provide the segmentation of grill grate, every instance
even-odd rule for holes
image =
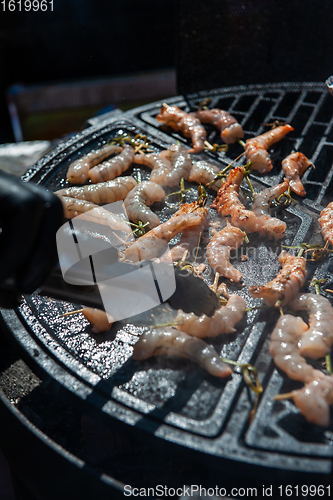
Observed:
[[[211,98],[210,107],[217,107],[227,110],[242,124],[245,134],[245,139],[258,135],[266,131],[265,123],[270,123],[275,120],[284,121],[291,124],[295,130],[286,137],[283,143],[275,145],[275,155],[273,152],[274,168],[268,175],[263,176],[252,174],[265,185],[273,185],[281,181],[283,175],[280,164],[283,158],[294,149],[302,152],[316,165],[316,170],[308,168],[303,177],[303,183],[307,192],[304,203],[317,208],[322,203],[326,205],[327,197],[326,192],[332,188],[333,138],[333,98],[328,93],[324,84],[310,82],[301,84],[290,84],[252,85],[217,90],[188,95],[187,102],[179,98],[169,102],[177,105],[186,111],[198,108],[200,102],[207,96]],[[155,118],[159,108],[141,108],[138,112],[141,119],[152,126],[160,128],[159,122]],[[219,154],[219,159],[227,165],[243,151],[239,148],[229,148],[228,152]],[[218,142],[218,135],[214,130],[208,140]],[[175,133],[170,133],[173,138],[184,142],[184,138]]]
[[[167,440],[202,452],[213,457],[240,461],[242,463],[327,476],[330,472],[333,453],[333,427],[325,430],[307,424],[290,402],[274,402],[272,397],[280,391],[291,390],[296,387],[275,369],[268,352],[269,335],[278,316],[264,311],[250,311],[236,334],[225,339],[218,338],[211,341],[222,355],[241,362],[256,364],[264,387],[264,394],[253,422],[249,424],[248,417],[253,403],[244,385],[240,374],[235,373],[230,381],[216,380],[186,361],[151,359],[142,363],[134,362],[130,356],[137,337],[146,327],[122,323],[108,333],[92,336],[86,321],[74,316],[61,318],[62,313],[73,309],[73,305],[32,295],[25,300],[18,313],[22,326],[14,313],[3,313],[17,340],[32,357],[34,349],[44,354],[35,359],[44,369],[71,391],[76,391],[84,404],[91,404],[107,415]],[[222,89],[188,96],[188,103],[180,96],[166,101],[184,109],[195,108],[204,97],[212,97],[211,106],[225,108],[240,120],[245,130],[245,139],[260,134],[266,129],[263,124],[277,119],[289,122],[296,130],[275,146],[272,155],[274,168],[267,176],[253,175],[255,189],[276,184],[282,179],[281,160],[295,148],[308,155],[317,168],[307,170],[303,178],[307,196],[300,204],[278,213],[288,224],[285,245],[298,245],[303,241],[313,242],[320,241],[317,219],[323,203],[328,202],[333,172],[333,144],[332,140],[333,100],[322,84],[305,83],[298,84],[262,85]],[[188,145],[187,139],[160,127],[155,117],[162,103],[154,103],[128,112],[110,122],[94,125],[53,151],[26,174],[25,179],[39,181],[53,189],[62,187],[68,162],[93,146],[105,142],[121,131],[147,134],[155,151],[159,151],[177,140]],[[244,277],[245,287],[241,289],[234,284],[228,288],[242,294],[249,306],[261,304],[248,294],[246,285],[270,280],[279,269],[276,257],[281,247],[251,234],[251,242],[246,248],[248,262],[236,262]],[[313,277],[326,277],[333,285],[333,264],[328,259],[318,264],[309,263],[306,289]],[[202,153],[224,166],[236,158],[243,149],[236,144],[225,153]],[[208,129],[210,142],[217,142],[218,137],[214,129]],[[157,313],[163,317],[171,312],[163,307]],[[162,220],[170,214],[164,207],[160,213]],[[197,194],[194,188],[187,201],[192,201]],[[210,284],[213,278],[208,274],[204,276]]]

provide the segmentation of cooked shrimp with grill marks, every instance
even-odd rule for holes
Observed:
[[[333,244],[333,202],[330,202],[325,209],[322,210],[320,215],[319,222],[321,228],[321,232],[323,237],[326,242],[328,241],[332,246]]]
[[[287,226],[286,223],[277,218],[270,216],[269,211],[270,204],[274,199],[282,194],[288,189],[289,181],[285,179],[284,182],[274,187],[268,188],[259,193],[254,194],[254,201],[252,206],[252,210],[255,214],[257,219],[256,231],[270,239],[278,240],[284,237]]]
[[[124,206],[128,219],[136,223],[140,221],[144,223],[149,223],[149,228],[151,229],[159,225],[160,223],[159,217],[147,207],[156,202],[161,201],[165,198],[165,193],[162,187],[154,182],[150,181],[143,181],[132,189],[124,200]]]
[[[286,157],[282,162],[282,169],[286,177],[289,181],[290,186],[291,190],[300,196],[305,196],[306,192],[300,178],[304,173],[312,164],[304,154],[299,152],[295,152]]]
[[[218,128],[221,133],[221,137],[223,141],[227,144],[232,144],[244,137],[244,132],[241,125],[237,121],[231,114],[221,109],[216,108],[204,110],[206,109],[199,110],[195,112],[190,113],[191,116],[193,116],[201,121],[201,123],[209,123],[213,125]]]
[[[211,207],[216,209],[218,213],[222,215],[222,217],[228,217],[229,222],[234,226],[244,230],[247,234],[256,231],[256,227],[257,221],[254,212],[246,209],[240,200],[239,190],[244,177],[244,171],[243,167],[237,167],[230,171],[225,181],[219,190],[216,198],[211,206]]]
[[[133,161],[136,164],[143,165],[148,167],[153,170],[150,175],[150,180],[160,185],[166,185],[166,177],[172,169],[172,165],[170,159],[164,158],[159,154],[155,153],[151,153],[147,154],[135,154]]]
[[[230,262],[230,252],[240,247],[242,244],[246,235],[242,230],[229,224],[219,232],[211,239],[206,248],[206,253],[209,263],[213,270],[221,275],[230,279],[237,283],[241,282],[242,276],[241,272],[234,268],[234,267]]]
[[[173,328],[168,327],[166,328],[157,328],[142,335],[134,346],[133,357],[134,360],[142,360],[153,356],[166,355],[188,358],[198,364],[212,375],[217,377],[224,378],[230,376],[232,372],[231,368],[221,360],[215,348],[204,341],[189,335],[186,333]]]
[[[112,154],[121,152],[123,148],[118,145],[109,144],[99,149],[91,151],[87,154],[70,164],[67,173],[67,180],[73,184],[84,184],[88,178],[89,170],[109,156],[113,155]]]
[[[93,183],[97,183],[106,181],[111,180],[119,176],[128,169],[133,161],[134,155],[134,149],[130,144],[126,144],[123,148],[120,154],[104,162],[97,165],[89,170],[89,177]]]
[[[112,316],[105,311],[95,308],[85,307],[80,311],[87,320],[91,323],[92,327],[92,331],[95,333],[99,333],[104,331],[108,331],[111,327],[115,320]]]
[[[300,351],[301,355],[313,359],[324,357],[330,352],[333,341],[333,308],[329,300],[321,295],[306,293],[297,296],[289,305],[296,310],[306,310],[309,315],[309,329],[305,331],[300,342]]]
[[[88,201],[64,196],[58,196],[63,205],[65,218],[71,219],[80,215],[82,219],[100,224],[109,226],[113,229],[122,231],[130,234],[132,231],[129,224],[122,219],[118,215],[108,211],[106,209]]]
[[[187,180],[190,182],[195,182],[199,184],[204,184],[206,185],[211,182],[215,179],[219,171],[218,167],[203,160],[198,161],[193,161]],[[222,180],[218,180],[213,184],[209,186],[217,192],[222,185]]]
[[[245,146],[245,150],[247,161],[252,161],[252,170],[256,170],[260,173],[265,173],[270,171],[273,167],[267,150],[275,143],[281,140],[288,133],[294,130],[292,126],[288,125],[279,126],[268,131],[261,135],[247,140]]]
[[[177,144],[173,144],[168,149],[161,152],[161,157],[166,159],[171,162],[172,167],[170,172],[166,174],[164,182],[165,186],[171,187],[178,186],[180,182],[181,178],[187,179],[191,169],[192,163],[188,152],[185,148]]]
[[[135,262],[143,260],[156,258],[167,250],[167,243],[177,234],[184,231],[188,227],[201,225],[202,221],[202,216],[200,212],[201,208],[199,208],[196,212],[190,213],[184,213],[179,215],[175,215],[165,222],[161,224],[139,238],[125,250],[125,258]]]
[[[333,375],[326,375],[318,379],[310,382],[300,389],[292,391],[291,395],[295,404],[307,421],[314,424],[324,427],[328,427],[330,423],[330,407],[333,403]]]
[[[290,315],[284,315],[279,318],[275,327],[271,335],[270,345],[269,349],[276,365],[292,379],[307,383],[324,376],[322,372],[315,369],[307,363],[304,357],[300,354],[299,344],[308,327],[302,318]]]
[[[289,303],[296,295],[305,282],[306,273],[306,258],[294,256],[283,250],[282,250],[279,256],[279,262],[283,268],[278,275],[271,281],[265,285],[259,286],[250,286],[249,291],[253,297],[263,299],[266,305],[272,306],[277,304],[283,306]]]
[[[246,304],[243,298],[233,293],[230,297],[226,305],[219,308],[212,317],[210,317],[204,314],[199,317],[192,313],[186,313],[181,310],[179,310],[175,320],[178,329],[187,333],[192,336],[199,338],[211,337],[215,337],[221,334],[227,334],[235,332],[234,326],[241,320],[245,312]]]
[[[175,131],[180,132],[186,137],[192,139],[193,149],[188,152],[192,153],[197,153],[203,151],[204,147],[204,143],[207,137],[207,134],[205,129],[198,118],[196,118],[185,112],[176,106],[163,105],[160,110],[160,114],[155,117],[158,121],[163,123],[175,130]]]
[[[136,180],[130,176],[128,177],[120,177],[110,181],[77,187],[78,186],[63,189],[56,191],[55,194],[59,196],[67,196],[73,198],[84,200],[97,204],[111,203],[125,199],[128,194],[137,184]]]
[[[198,245],[200,241],[201,235],[205,227],[207,221],[208,213],[208,209],[205,207],[201,207],[200,209],[198,208],[196,212],[201,218],[201,223],[195,226],[191,226],[185,229],[182,233],[180,242],[170,249],[168,253],[164,256],[162,260],[171,261],[175,262],[181,259],[186,251],[190,252],[194,250]],[[183,213],[189,213],[198,206],[196,202],[189,204],[183,204],[177,212],[177,215],[181,215]]]

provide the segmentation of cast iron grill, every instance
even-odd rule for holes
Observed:
[[[236,334],[210,341],[222,355],[236,361],[253,363],[258,369],[264,392],[254,419],[248,422],[253,400],[237,370],[230,380],[216,380],[188,361],[156,357],[142,362],[133,362],[131,355],[137,336],[147,329],[143,322],[134,325],[130,321],[117,324],[110,331],[96,336],[92,335],[87,321],[78,316],[60,317],[63,313],[77,308],[71,304],[34,295],[26,298],[18,311],[2,311],[3,316],[15,338],[31,359],[59,383],[78,396],[84,405],[91,405],[106,417],[111,417],[156,437],[201,452],[201,457],[212,457],[215,464],[227,460],[232,467],[233,461],[303,475],[316,474],[319,481],[326,480],[331,471],[331,459],[333,455],[333,426],[324,429],[308,424],[290,401],[274,402],[273,397],[280,392],[287,392],[299,386],[287,379],[275,368],[268,351],[269,338],[279,312],[251,311],[238,327]],[[264,132],[266,124],[280,119],[291,124],[295,130],[273,148],[273,171],[263,176],[252,174],[254,187],[258,190],[282,181],[281,160],[294,149],[301,151],[315,164],[316,169],[308,169],[302,180],[308,195],[296,205],[285,210],[276,209],[277,214],[288,223],[284,245],[298,245],[304,241],[311,243],[322,241],[317,222],[318,214],[330,198],[333,170],[333,99],[322,84],[315,83],[254,85],[213,90],[187,96],[187,103],[181,95],[165,101],[187,110],[196,108],[204,98],[211,97],[210,107],[220,107],[232,113],[243,125],[246,139]],[[155,118],[162,103],[154,103],[125,113],[111,120],[94,125],[59,146],[27,172],[24,180],[33,180],[55,190],[63,186],[68,163],[93,147],[103,143],[123,131],[148,135],[156,152],[176,141],[189,145],[186,139],[166,128],[162,128]],[[271,280],[280,269],[276,258],[281,246],[250,234],[250,243],[242,250],[248,257],[247,262],[236,261],[236,265],[242,272],[246,286],[228,285],[229,290],[243,295],[249,307],[262,303],[248,295],[247,285]],[[333,285],[333,267],[330,257],[316,263],[308,262],[307,290],[312,279],[326,277]],[[197,155],[226,166],[243,151],[240,145],[230,146],[226,153],[204,153]],[[173,314],[167,305],[154,312],[159,321]],[[156,206],[162,221],[170,215],[169,208]],[[208,126],[209,142],[218,142],[218,134]],[[196,198],[195,187],[188,196],[188,202]],[[210,284],[213,278],[208,271],[203,275]],[[133,167],[133,176],[137,175],[139,168]],[[209,204],[215,194],[209,192]],[[148,169],[142,173],[144,178],[149,175]],[[216,212],[210,209],[211,217],[216,217]],[[244,164],[242,157],[235,164]]]

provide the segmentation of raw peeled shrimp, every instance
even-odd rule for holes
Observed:
[[[92,325],[92,331],[95,333],[99,333],[110,329],[115,320],[110,314],[105,311],[95,308],[85,307],[80,311],[84,316]]]
[[[111,203],[125,199],[128,194],[137,184],[136,180],[132,176],[122,177],[109,181],[101,183],[85,185],[85,186],[67,188],[56,191],[55,194],[59,196],[67,196],[73,198],[84,200],[97,204]]]
[[[160,114],[156,116],[156,119],[177,131],[182,132],[184,136],[191,139],[193,144],[193,149],[188,152],[192,153],[197,153],[203,151],[204,147],[204,143],[207,137],[207,134],[205,129],[198,118],[196,118],[185,112],[176,106],[163,105],[160,110]]]
[[[199,160],[201,161],[196,161],[192,162],[192,166],[187,178],[188,182],[195,182],[199,184],[204,184],[206,185],[211,182],[215,179],[219,171],[218,167],[207,162],[203,160]],[[218,180],[213,184],[209,186],[217,192],[222,185],[222,180]]]
[[[92,182],[95,183],[102,182],[113,179],[121,175],[124,171],[128,169],[132,162],[134,157],[134,149],[130,144],[126,144],[123,148],[120,154],[104,162],[97,165],[89,170],[88,175]]]
[[[170,172],[166,174],[164,181],[164,185],[171,187],[179,185],[181,178],[187,179],[191,169],[192,163],[190,158],[186,149],[180,145],[174,144],[169,147],[168,149],[161,152],[161,157],[167,159],[171,162],[172,167]]]
[[[148,154],[136,154],[134,157],[133,162],[137,164],[147,166],[152,169],[150,180],[158,184],[163,185],[167,185],[165,180],[168,173],[169,174],[172,168],[171,160],[164,158],[159,154],[153,153]]]
[[[301,355],[313,359],[324,357],[330,352],[333,341],[333,308],[329,300],[321,295],[307,293],[299,295],[289,304],[293,309],[300,310],[307,310],[309,317],[309,329],[305,331],[300,342],[300,351]]]
[[[234,226],[244,230],[247,234],[256,230],[256,217],[253,211],[246,210],[244,206],[240,201],[239,195],[239,191],[244,175],[244,171],[243,167],[236,167],[230,171],[225,181],[219,190],[216,198],[211,206],[211,207],[216,209],[218,213],[222,215],[222,217],[228,217],[229,222]]]
[[[230,297],[226,305],[221,307],[215,311],[214,315],[210,317],[204,314],[199,317],[192,313],[186,313],[181,310],[179,310],[175,320],[178,324],[176,328],[193,336],[198,338],[215,337],[221,334],[233,333],[235,330],[234,326],[241,320],[245,312],[246,304],[243,298],[233,293]]]
[[[237,283],[241,281],[242,277],[242,273],[233,267],[229,259],[231,250],[239,248],[242,244],[246,235],[242,230],[229,224],[215,235],[210,241],[206,248],[206,253],[209,263],[213,270],[221,275],[230,279]]]
[[[282,169],[286,177],[289,181],[291,190],[297,194],[304,197],[306,193],[300,178],[304,173],[308,167],[312,165],[312,164],[304,154],[299,152],[295,152],[286,157],[282,162]]]
[[[100,224],[107,225],[116,230],[120,230],[130,234],[132,231],[130,225],[123,220],[118,215],[108,211],[104,208],[87,201],[65,196],[58,196],[63,205],[65,218],[71,219],[80,215],[82,219]]]
[[[85,183],[88,178],[89,170],[96,165],[101,162],[107,157],[114,153],[118,153],[123,149],[120,145],[109,144],[97,150],[91,151],[87,154],[70,164],[67,174],[67,180],[73,184],[81,184]]]
[[[237,121],[234,117],[227,112],[221,109],[215,108],[204,110],[206,109],[199,110],[195,112],[189,114],[199,119],[203,123],[210,123],[219,129],[221,133],[221,137],[223,141],[227,144],[231,144],[236,142],[244,137],[244,132],[241,125]]]
[[[330,202],[325,209],[322,210],[320,215],[319,222],[319,223],[321,227],[321,232],[323,237],[325,241],[328,241],[332,246],[333,244],[333,202]]]
[[[290,125],[286,124],[286,125],[279,126],[268,131],[261,135],[247,140],[245,146],[245,150],[247,161],[252,161],[252,170],[255,170],[261,173],[269,172],[273,167],[267,150],[275,143],[279,141],[288,133],[294,130]]]
[[[149,223],[149,228],[151,229],[159,225],[160,223],[159,217],[147,207],[156,202],[161,201],[165,198],[165,193],[161,186],[151,181],[143,181],[132,189],[128,194],[124,201],[124,206],[128,219],[136,223],[140,221],[144,223]]]
[[[313,380],[302,388],[291,392],[291,395],[295,404],[307,421],[323,427],[328,427],[330,423],[330,410],[329,406],[333,404],[333,375],[326,375],[317,380]]]
[[[200,225],[202,221],[202,217],[200,213],[194,212],[192,213],[184,213],[180,215],[176,215],[172,217],[166,222],[161,224],[139,238],[125,250],[125,258],[135,262],[148,259],[152,259],[159,256],[162,250],[166,250],[166,243],[170,241],[175,235],[183,231],[188,227]]]
[[[181,239],[179,243],[169,250],[162,260],[171,261],[175,262],[181,259],[186,251],[190,252],[196,248],[200,242],[200,237],[205,227],[207,220],[208,214],[208,210],[205,206],[200,208],[197,208],[196,213],[201,216],[201,223],[195,226],[191,226],[185,229],[182,233]],[[174,216],[179,215],[183,213],[191,213],[189,212],[199,206],[194,202],[190,204],[183,204]]]
[[[154,356],[165,354],[188,358],[197,363],[203,368],[207,370],[213,376],[224,378],[229,376],[232,372],[229,366],[222,361],[219,356],[214,347],[208,344],[204,341],[193,337],[183,332],[173,328],[157,328],[143,334],[135,345],[133,353],[133,359],[138,360],[142,360]]]
[[[249,291],[253,297],[264,299],[265,304],[271,306],[277,303],[282,306],[288,304],[296,295],[304,283],[307,272],[306,271],[306,258],[294,256],[283,250],[282,250],[278,258],[282,268],[279,274],[271,281],[265,285],[259,286],[250,286]]]
[[[287,226],[286,223],[277,218],[269,216],[269,208],[270,204],[274,199],[282,194],[288,189],[289,181],[285,179],[284,182],[278,185],[264,190],[260,193],[254,195],[254,201],[252,207],[252,211],[256,214],[257,220],[256,231],[270,239],[278,240],[284,237]]]
[[[304,383],[308,383],[320,377],[324,376],[324,374],[307,363],[305,359],[300,352],[299,343],[303,335],[306,334],[308,327],[302,318],[290,315],[280,316],[272,333],[269,349],[276,365],[292,379],[300,381]]]

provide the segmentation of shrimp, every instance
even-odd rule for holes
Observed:
[[[162,260],[170,261],[171,260],[174,262],[181,259],[186,251],[190,252],[199,245],[200,237],[206,224],[208,215],[208,209],[205,207],[197,208],[196,213],[200,215],[201,219],[201,223],[195,226],[191,226],[185,229],[182,233],[180,242],[171,249],[167,253]],[[176,215],[180,215],[184,213],[189,213],[198,206],[196,202],[189,204],[183,204],[174,216]]]
[[[149,223],[149,228],[151,229],[159,225],[160,223],[159,217],[149,209],[147,205],[151,205],[156,202],[161,201],[165,198],[165,193],[162,187],[154,182],[150,181],[143,181],[131,190],[124,201],[124,206],[128,219],[136,223],[140,221],[144,223]]]
[[[256,217],[253,211],[246,210],[244,206],[240,201],[239,195],[239,191],[244,175],[244,171],[243,167],[236,167],[230,171],[227,178],[219,190],[216,198],[211,206],[211,207],[216,209],[218,213],[222,215],[222,217],[229,217],[229,220],[232,225],[241,229],[248,233],[256,231]]]
[[[271,337],[270,345],[269,349],[276,365],[292,379],[307,383],[312,381],[319,377],[324,376],[324,374],[307,363],[305,359],[300,352],[299,345],[302,335],[306,334],[308,327],[302,318],[289,315],[284,315],[279,318],[273,331]]]
[[[92,325],[92,331],[95,333],[99,333],[110,329],[115,320],[112,316],[105,311],[95,308],[88,307],[84,307],[81,312],[84,316]]]
[[[230,376],[232,372],[231,368],[221,360],[215,348],[204,341],[193,337],[181,331],[170,327],[168,328],[157,328],[143,334],[135,345],[133,353],[133,360],[140,360],[146,359],[152,356],[161,355],[165,354],[188,358],[197,363],[203,368],[207,370],[211,375],[222,378]]]
[[[269,213],[269,206],[273,199],[284,193],[288,187],[289,182],[286,178],[284,182],[278,185],[264,190],[260,193],[254,195],[254,202],[252,206],[252,210],[255,214],[257,219],[256,231],[270,239],[278,240],[284,237],[287,226],[286,223],[274,217],[271,217]]]
[[[301,355],[313,359],[324,357],[330,352],[333,341],[333,332],[332,328],[333,320],[333,308],[329,300],[321,295],[307,293],[305,294],[299,295],[289,304],[293,309],[300,310],[306,310],[309,314],[309,329],[304,333],[300,342],[300,351]]]
[[[278,275],[271,281],[268,284],[260,286],[250,286],[249,291],[253,297],[264,299],[265,304],[270,306],[278,304],[283,306],[289,303],[296,295],[304,283],[307,272],[306,271],[306,258],[294,256],[283,250],[279,256],[279,262],[283,268]]]
[[[136,180],[131,176],[127,177],[122,177],[109,181],[101,183],[93,184],[77,187],[72,187],[59,190],[55,192],[56,195],[61,196],[67,196],[69,197],[88,201],[96,204],[111,203],[125,199],[128,194],[137,184]]]
[[[320,215],[319,222],[321,228],[321,232],[323,237],[325,241],[328,241],[332,246],[333,244],[333,202],[330,202],[325,209],[322,210]]]
[[[161,151],[161,157],[167,159],[171,162],[172,167],[170,172],[166,174],[164,181],[164,185],[171,187],[179,185],[181,178],[187,179],[191,169],[192,163],[187,151],[184,147],[174,144],[169,147],[168,150]]]
[[[192,164],[191,169],[188,175],[187,180],[190,182],[195,182],[199,184],[204,184],[206,185],[211,182],[215,179],[219,171],[218,167],[207,162],[203,160],[199,161],[194,161]],[[213,184],[209,186],[217,192],[222,185],[222,180],[218,180]]]
[[[307,169],[312,164],[304,154],[299,152],[295,152],[286,157],[282,162],[282,169],[286,177],[289,181],[291,190],[300,196],[305,196],[306,193],[300,178],[304,173]]]
[[[123,148],[120,154],[90,169],[88,175],[93,183],[103,182],[109,180],[111,180],[121,175],[124,171],[128,169],[132,162],[134,157],[134,149],[130,144],[126,144]]]
[[[227,224],[228,225],[224,228],[213,237],[207,246],[206,251],[207,258],[210,265],[214,271],[219,273],[220,275],[228,278],[238,283],[242,280],[242,273],[233,267],[229,260],[231,250],[239,248],[242,244],[246,234],[240,229]]]
[[[151,153],[147,154],[136,154],[134,157],[133,162],[137,164],[147,166],[152,169],[150,180],[158,184],[162,185],[166,185],[166,177],[170,172],[172,168],[172,165],[170,160],[161,156],[155,153]]]
[[[87,201],[60,195],[58,196],[63,205],[65,218],[71,219],[80,215],[82,220],[83,219],[100,224],[109,226],[115,230],[120,230],[130,234],[132,231],[129,224],[125,221],[118,215],[108,211],[104,208]]]
[[[286,124],[286,125],[276,127],[258,136],[247,140],[245,146],[245,150],[247,161],[252,161],[252,169],[257,171],[260,173],[265,173],[270,171],[273,167],[267,150],[275,143],[279,141],[288,133],[294,130],[290,125]]]
[[[174,216],[164,223],[161,224],[139,238],[125,250],[125,258],[135,262],[148,259],[152,259],[157,257],[166,250],[167,244],[174,236],[190,226],[196,226],[201,224],[202,220],[201,214],[193,212],[194,213],[185,213]]]
[[[178,329],[191,335],[198,338],[211,337],[215,337],[221,334],[233,333],[235,330],[234,326],[241,320],[245,312],[246,304],[243,298],[233,293],[230,297],[226,305],[221,307],[215,311],[214,315],[210,317],[204,314],[199,317],[192,313],[186,313],[179,309],[175,320]]]
[[[68,169],[67,176],[67,180],[73,184],[84,184],[88,178],[89,170],[96,165],[101,162],[107,157],[115,153],[119,153],[122,149],[122,147],[118,145],[109,144],[97,150],[91,151],[87,154],[70,164]]]
[[[323,427],[328,427],[330,423],[330,410],[329,406],[333,404],[333,375],[326,375],[318,379],[310,382],[300,389],[292,391],[291,395],[295,404],[307,421]]]
[[[237,121],[234,117],[227,112],[221,109],[213,108],[214,109],[200,110],[193,112],[189,114],[194,117],[199,119],[203,123],[210,123],[215,126],[220,130],[222,140],[227,144],[232,144],[244,137],[244,132],[241,125]]]
[[[156,115],[156,119],[177,131],[182,132],[184,136],[191,139],[194,147],[188,152],[193,153],[198,153],[204,150],[204,143],[207,137],[207,134],[205,129],[198,118],[196,118],[185,112],[176,106],[163,105],[160,110],[160,114]]]

